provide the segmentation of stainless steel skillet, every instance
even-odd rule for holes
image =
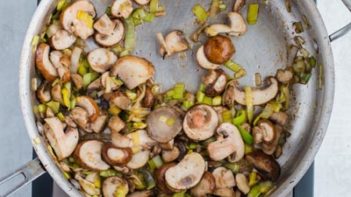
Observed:
[[[293,189],[312,162],[326,131],[332,109],[334,92],[334,65],[330,41],[337,38],[349,29],[350,25],[329,37],[314,2],[310,0],[292,2],[292,12],[288,14],[283,0],[271,0],[266,4],[261,6],[258,24],[249,27],[248,33],[242,37],[232,39],[238,51],[233,59],[246,67],[248,74],[240,83],[253,85],[253,74],[259,72],[264,76],[273,75],[278,68],[286,67],[290,61],[288,48],[294,36],[292,28],[292,22],[301,21],[304,14],[312,27],[303,33],[307,48],[315,53],[319,63],[322,65],[321,69],[314,71],[313,76],[307,86],[299,85],[294,86],[295,97],[291,110],[295,115],[290,128],[292,134],[285,147],[283,156],[279,160],[283,172],[273,196],[284,196]],[[34,74],[34,59],[31,43],[33,36],[39,33],[50,13],[58,2],[50,0],[43,0],[37,10],[28,29],[24,43],[22,53],[20,71],[20,96],[22,110],[28,133],[39,158],[32,161],[15,173],[3,178],[0,182],[2,184],[16,176],[24,176],[24,181],[19,183],[16,187],[4,194],[8,195],[47,171],[64,191],[71,196],[80,196],[79,192],[65,179],[47,151],[46,146],[37,130],[32,110],[35,99],[30,90],[30,81]],[[147,57],[156,65],[156,80],[166,88],[171,86],[176,82],[184,81],[190,89],[195,90],[202,71],[195,65],[191,52],[184,58],[173,57],[165,61],[156,54],[157,46],[155,36],[155,32],[165,32],[172,29],[182,29],[188,36],[196,27],[193,23],[191,8],[199,0],[162,0],[167,10],[167,16],[159,19],[138,29],[137,34],[138,36],[136,54]],[[99,12],[104,10],[110,0],[94,0]],[[323,83],[321,87],[318,78],[321,74]],[[350,1],[344,0],[347,6],[351,5]],[[211,1],[199,1],[204,5]]]

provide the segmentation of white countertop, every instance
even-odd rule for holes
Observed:
[[[1,128],[0,139],[0,153],[2,157],[0,164],[0,177],[16,169],[31,159],[32,155],[32,149],[25,130],[20,110],[18,96],[18,67],[20,51],[26,28],[28,24],[36,6],[36,0],[27,0],[5,1],[0,1],[0,14],[8,17],[0,17],[0,57],[1,61],[0,66],[0,92],[2,92],[0,99],[0,124]],[[348,188],[351,183],[351,119],[350,115],[351,111],[351,33],[332,44],[335,61],[336,73],[336,91],[334,109],[329,128],[325,139],[315,161],[315,185],[314,189],[316,197],[345,196],[351,196]],[[339,0],[318,0],[318,5],[328,30],[331,33],[351,21],[351,15]],[[28,186],[12,196],[19,197],[31,196],[30,186]]]

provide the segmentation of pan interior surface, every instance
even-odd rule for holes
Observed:
[[[243,36],[231,38],[236,48],[236,53],[232,59],[246,69],[247,75],[240,80],[240,84],[254,86],[254,73],[260,73],[263,78],[275,74],[276,70],[291,65],[292,61],[290,46],[295,35],[292,23],[298,21],[302,21],[303,12],[310,21],[312,27],[301,34],[305,41],[305,47],[312,55],[316,55],[318,62],[322,64],[324,69],[324,86],[320,87],[318,77],[320,73],[315,69],[308,85],[294,85],[290,112],[291,120],[288,129],[291,134],[283,149],[283,154],[278,161],[282,166],[282,174],[277,186],[277,189],[273,195],[279,196],[289,193],[311,163],[324,135],[331,111],[333,94],[325,101],[328,95],[333,93],[333,65],[329,42],[325,36],[325,29],[313,2],[301,1],[293,3],[291,13],[287,12],[284,1],[278,0],[272,0],[265,3],[260,2],[260,7],[257,25],[248,25],[248,31]],[[205,72],[196,63],[194,55],[196,51],[206,40],[202,36],[199,43],[192,43],[192,50],[188,50],[185,54],[175,55],[164,59],[158,54],[159,47],[156,37],[156,33],[160,32],[164,34],[176,29],[183,31],[188,38],[198,26],[192,13],[192,7],[198,3],[205,7],[209,7],[211,0],[179,0],[175,1],[167,0],[160,0],[165,7],[168,15],[156,19],[153,22],[137,27],[137,46],[133,54],[149,59],[155,65],[156,71],[155,81],[161,85],[162,90],[166,90],[178,82],[184,82],[188,90],[195,91],[200,83],[200,77]],[[30,78],[35,76],[34,57],[29,51],[27,56],[22,57],[22,67],[30,65],[30,70],[22,68],[21,86],[27,86],[21,92],[22,106],[25,116],[29,116],[26,121],[29,134],[32,140],[39,135],[34,125],[34,119],[31,109],[35,102],[34,96],[30,96],[29,84]],[[45,145],[39,145],[35,148],[43,163],[55,180],[59,180],[59,186],[66,187],[65,191],[74,196],[78,194],[73,187],[67,187],[68,183],[64,179],[54,162],[50,161]],[[34,15],[32,23],[40,23],[30,28],[26,43],[30,49],[30,41],[33,36],[39,33],[49,13]],[[52,10],[54,6],[52,1],[43,1],[41,8],[46,12]],[[227,19],[224,13],[210,20],[210,23],[224,23]],[[246,17],[247,5],[242,10],[242,16]],[[227,0],[228,5],[227,12],[232,6],[232,1]],[[107,3],[112,1],[98,0],[92,2]],[[248,0],[246,4],[258,2],[256,1]],[[323,49],[317,54],[317,49]],[[23,106],[28,103],[27,108]]]

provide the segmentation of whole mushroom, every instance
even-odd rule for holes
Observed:
[[[205,105],[197,105],[193,107],[186,113],[183,123],[183,128],[185,133],[190,139],[199,141],[208,139],[209,138],[213,135],[217,126],[219,121],[218,116],[216,112],[211,106]]]
[[[216,64],[223,64],[227,62],[232,57],[235,52],[235,48],[231,40],[231,39],[226,36],[220,35],[216,35],[218,36],[211,37],[208,39],[204,45],[204,51],[205,55],[210,62]]]

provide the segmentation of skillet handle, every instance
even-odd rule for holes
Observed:
[[[30,161],[20,168],[18,169],[14,172],[0,179],[0,186],[6,186],[6,183],[8,189],[5,191],[0,192],[0,197],[5,197],[10,195],[31,182],[46,172],[44,168],[40,162],[38,158],[34,159],[35,160]]]
[[[348,24],[340,29],[333,33],[329,36],[330,41],[332,42],[341,37],[347,34],[351,29],[351,23]],[[342,0],[342,1],[347,8],[351,11],[351,0]]]

